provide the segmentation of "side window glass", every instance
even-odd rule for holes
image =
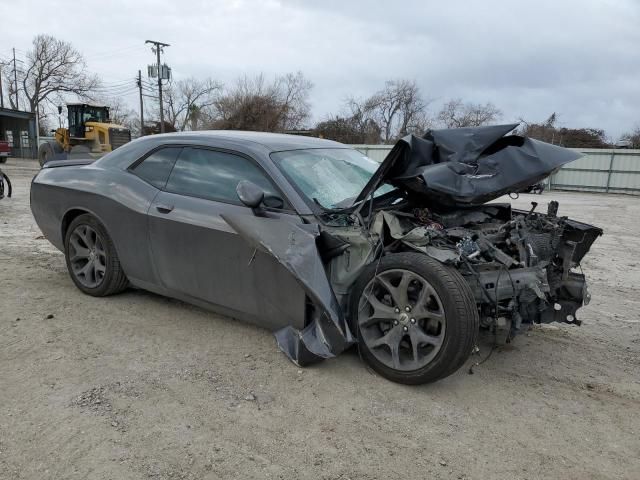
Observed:
[[[147,157],[131,171],[136,175],[160,189],[164,188],[178,155],[182,149],[181,147],[168,147],[156,151]]]
[[[185,147],[179,157],[172,171],[165,190],[175,193],[238,204],[240,203],[236,191],[237,184],[242,180],[249,180],[264,189],[266,198],[279,198],[279,195],[271,182],[260,168],[246,158],[229,153],[203,149]],[[282,200],[278,206],[282,208]]]

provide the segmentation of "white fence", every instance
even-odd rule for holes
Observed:
[[[545,181],[549,189],[564,190],[572,190],[640,195],[640,149],[571,149],[583,153],[583,157],[566,165]],[[392,145],[354,145],[352,146],[374,160],[381,162],[391,150]]]

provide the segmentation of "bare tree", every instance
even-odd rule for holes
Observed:
[[[272,83],[267,83],[262,74],[252,78],[246,77],[239,79],[233,87],[222,94],[216,101],[209,125],[213,128],[219,129],[248,130],[280,132],[302,128],[309,117],[310,107],[308,101],[309,92],[312,87],[311,82],[304,77],[302,72],[277,77]]]
[[[83,56],[69,43],[49,35],[37,35],[32,41],[32,49],[27,52],[24,68],[18,71],[18,82],[31,112],[37,112],[40,104],[54,94],[73,94],[86,98],[99,84],[97,77],[88,73]]]
[[[396,81],[387,81],[384,88],[375,94],[372,100],[377,105],[376,109],[383,136],[383,141],[386,143],[414,132],[425,124],[424,114],[426,105],[415,82],[404,80]]]
[[[347,99],[346,106],[347,113],[346,117],[352,125],[354,130],[360,135],[369,137],[373,134],[373,138],[362,143],[380,143],[381,139],[381,128],[378,122],[377,113],[378,104],[376,97],[370,97],[361,101],[353,97]]]
[[[316,124],[314,130],[320,137],[348,144],[375,144],[380,143],[380,127],[371,119],[363,119],[356,116],[345,117],[339,116],[335,116],[327,119]]]
[[[364,125],[373,121],[379,126],[381,133],[381,140],[385,143],[390,143],[410,133],[421,134],[426,130],[430,123],[427,114],[427,103],[422,96],[419,88],[415,82],[407,80],[393,80],[386,82],[384,88],[364,100],[359,100],[352,98],[348,99],[347,106],[351,113],[352,118]]]
[[[51,114],[47,112],[47,114],[40,114],[38,123],[39,133],[40,136],[46,136],[51,135],[51,132],[58,126],[53,123]]]
[[[121,97],[110,97],[112,98],[101,99],[100,103],[104,104],[105,106],[109,107],[110,117],[110,122],[127,127],[131,132],[134,137],[140,136],[140,121],[139,112],[132,108],[123,101]]]
[[[476,127],[491,124],[501,118],[502,112],[496,106],[489,102],[485,104],[477,104],[469,102],[465,103],[460,99],[454,99],[444,104],[438,115],[438,119],[441,124],[447,128]]]
[[[629,148],[640,149],[640,126],[636,126],[633,131],[626,133],[621,136],[621,140],[628,141],[629,143]]]
[[[198,130],[202,124],[201,117],[201,112],[214,105],[222,85],[210,78],[202,79],[202,80],[193,77],[178,81],[167,88],[164,93],[165,98],[164,107],[165,120],[173,126],[176,130],[183,131],[187,129],[194,130]]]
[[[301,71],[294,73],[289,73],[283,76],[277,78],[274,84],[274,90],[279,101],[280,105],[280,115],[282,119],[284,130],[293,130],[302,128],[310,115],[310,105],[308,99],[310,90],[313,86],[312,82],[305,78]]]
[[[560,134],[556,125],[558,118],[556,112],[553,112],[545,121],[538,123],[528,121],[524,119],[520,118],[520,126],[518,130],[518,133],[523,136],[527,136],[533,138],[549,143],[555,144],[561,142]]]
[[[13,75],[12,64],[10,61],[5,63],[0,63],[0,74],[2,77],[4,101],[8,103],[9,108],[14,109],[18,109],[15,100],[15,88],[13,80]]]

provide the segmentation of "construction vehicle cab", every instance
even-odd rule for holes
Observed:
[[[109,123],[109,108],[105,106],[99,106],[84,104],[67,104],[69,130],[70,136],[77,138],[84,138],[85,136],[86,122]]]
[[[68,128],[61,127],[55,130],[54,139],[45,141],[39,146],[38,155],[41,166],[51,160],[60,160],[74,158],[97,158],[115,149],[131,140],[130,130],[123,126],[111,123],[109,108],[105,106],[80,103],[67,104],[68,122]],[[61,106],[58,111],[61,113]]]

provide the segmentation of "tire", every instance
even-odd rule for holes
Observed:
[[[398,253],[388,255],[366,267],[352,289],[350,303],[350,319],[352,328],[357,334],[361,355],[374,371],[394,382],[413,385],[433,382],[454,373],[465,363],[477,342],[479,319],[477,308],[470,288],[459,272],[425,255],[418,253]],[[404,301],[408,305],[398,305]]]
[[[55,156],[55,152],[53,148],[50,143],[42,144],[38,150],[38,161],[40,162],[40,166],[44,168],[44,164],[52,160]]]
[[[52,149],[49,144],[45,144],[40,147],[38,154],[38,158],[40,166],[42,167],[49,161],[53,158],[54,154],[53,150]]]
[[[0,164],[3,164],[7,162],[7,157],[2,156],[1,158],[0,156]]]
[[[117,293],[125,289],[128,285],[128,280],[121,266],[115,247],[104,226],[92,216],[88,214],[83,214],[72,220],[65,234],[65,256],[68,271],[75,285],[83,292],[91,296],[102,297]]]
[[[61,146],[57,142],[53,141],[48,141],[39,147],[38,153],[38,157],[41,168],[48,162],[55,159],[60,160],[64,159],[67,156],[62,155],[64,152]]]

